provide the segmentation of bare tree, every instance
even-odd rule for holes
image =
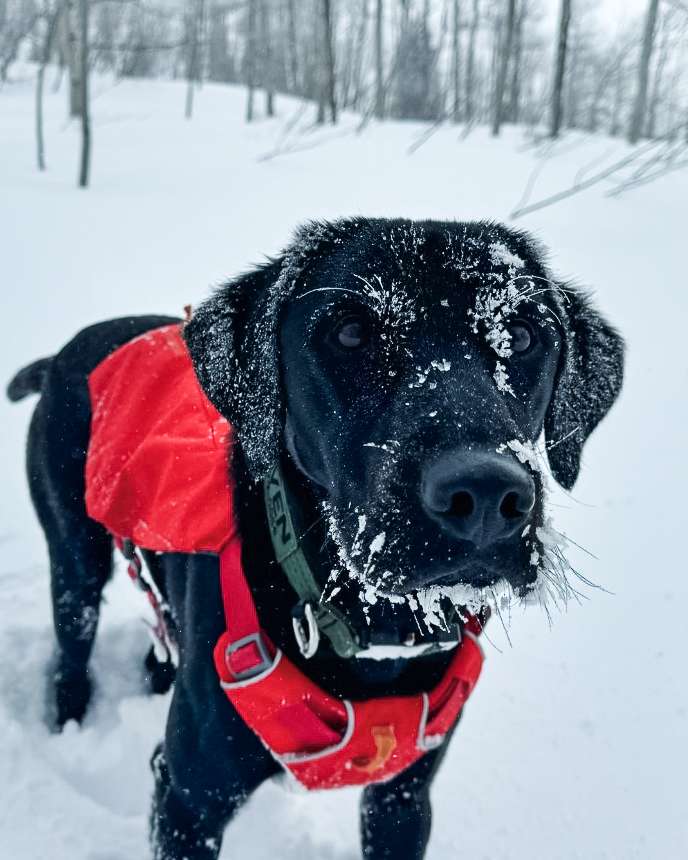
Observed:
[[[452,118],[455,123],[459,123],[461,116],[461,99],[460,76],[460,0],[453,0],[452,33],[452,94],[453,98],[452,109]]]
[[[366,40],[369,21],[368,6],[368,0],[361,0],[359,24],[352,53],[350,76],[350,82],[353,90],[350,99],[345,99],[344,103],[349,104],[355,109],[359,108],[364,89],[364,65],[366,50]]]
[[[322,77],[322,85],[323,89],[320,104],[329,108],[331,123],[336,124],[337,118],[336,83],[335,64],[334,41],[331,0],[321,0],[322,39],[324,67]],[[322,115],[319,110],[318,121],[324,121],[324,109]]]
[[[423,10],[410,15],[409,0],[402,0],[400,31],[393,64],[393,86],[391,111],[395,117],[431,121],[436,120],[444,114],[444,101],[438,79],[437,62],[440,50],[433,42],[430,27],[428,2],[424,4]]]
[[[637,142],[643,134],[646,118],[650,62],[652,56],[658,12],[659,0],[650,0],[646,13],[641,53],[638,71],[637,89],[629,128],[628,139],[629,143],[633,144]]]
[[[81,151],[78,187],[85,188],[89,186],[92,141],[91,136],[91,130],[89,96],[89,26],[90,0],[79,0],[79,42],[80,80],[81,90],[80,94],[81,116]]]
[[[35,99],[35,125],[37,166],[40,171],[45,170],[45,152],[43,114],[43,95],[45,72],[51,56],[60,19],[63,9],[63,4],[59,2],[51,9],[46,7],[45,12],[46,27],[37,75]]]
[[[274,117],[274,90],[275,86],[274,59],[271,42],[271,28],[269,4],[269,0],[260,0],[260,49],[262,82],[265,92],[265,110],[268,117]]]
[[[474,118],[474,71],[475,65],[476,43],[480,19],[480,15],[479,0],[473,0],[473,8],[469,34],[466,64],[465,81],[465,114],[467,123],[471,123]]]
[[[384,77],[384,58],[383,54],[384,50],[383,40],[384,10],[383,0],[377,0],[376,5],[375,34],[375,117],[379,119],[383,119],[384,113],[385,90]]]
[[[200,82],[202,65],[202,39],[204,26],[205,6],[205,0],[190,0],[187,16],[186,38],[187,42],[187,83],[185,105],[185,118],[190,119],[193,113],[194,92]]]
[[[287,12],[288,30],[289,63],[290,75],[291,79],[290,84],[292,92],[297,93],[301,91],[299,68],[297,30],[295,0],[288,0]]]
[[[518,123],[520,118],[521,83],[524,30],[524,24],[528,14],[527,0],[521,0],[518,4],[514,32],[513,46],[510,61],[511,77],[509,91],[509,100],[507,114],[509,121],[513,123]]]
[[[621,133],[622,125],[621,117],[625,96],[627,78],[625,65],[626,59],[625,55],[620,57],[618,66],[615,75],[614,87],[610,117],[610,125],[609,132],[611,136],[617,136]]]
[[[208,20],[207,74],[208,80],[223,82],[236,80],[233,57],[230,53],[227,34],[227,7],[219,5],[210,5]]]
[[[169,0],[88,0],[91,20],[86,65],[81,57],[83,0],[0,0],[0,76],[18,56],[36,60],[36,157],[40,169],[45,163],[42,101],[48,67],[54,53],[69,75],[70,112],[82,117],[84,69],[139,77],[166,74],[185,78],[186,116],[193,115],[195,92],[204,78],[247,84],[246,120],[255,119],[257,89],[265,90],[265,113],[272,115],[279,92],[295,93],[318,106],[318,121],[336,121],[343,107],[362,111],[362,126],[372,117],[414,119],[431,123],[431,135],[446,120],[466,123],[466,132],[477,122],[487,122],[495,135],[505,122],[526,122],[534,129],[545,121],[550,135],[557,138],[562,127],[630,133],[631,120],[642,114],[641,135],[654,139],[685,134],[674,118],[684,114],[688,70],[683,59],[688,52],[688,0],[649,0],[642,37],[633,26],[612,37],[595,16],[596,0],[561,1],[556,36],[549,35],[542,0],[307,0],[186,0],[170,7]],[[555,50],[550,90],[542,73],[553,42]],[[58,4],[65,9],[56,21],[52,15]]]
[[[13,12],[11,17],[4,2],[0,6],[0,82],[6,82],[10,65],[16,60],[21,44],[33,32],[41,14],[29,3],[22,3]]]
[[[562,98],[567,56],[567,44],[571,13],[571,0],[562,0],[559,21],[554,80],[551,99],[551,114],[550,137],[554,139],[558,137],[560,132],[562,119]]]
[[[498,136],[503,118],[507,72],[513,43],[515,23],[515,14],[516,0],[507,0],[507,11],[504,35],[499,48],[498,66],[495,83],[494,104],[494,111],[492,127],[492,136]]]
[[[64,13],[61,17],[63,45],[69,73],[69,108],[70,116],[74,118],[82,116],[82,100],[83,90],[81,76],[83,67],[81,62],[80,53],[81,48],[79,35],[80,29],[79,15],[81,9],[76,5],[81,0],[66,0]]]
[[[657,51],[657,55],[647,113],[647,121],[645,133],[648,138],[653,138],[656,132],[657,116],[662,94],[662,87],[669,55],[669,38],[672,26],[672,11],[662,16],[661,27],[661,34]]]
[[[247,0],[247,30],[245,52],[245,68],[247,88],[246,121],[251,122],[254,118],[254,98],[256,82],[256,53],[257,41],[256,26],[257,22],[256,7],[258,0]]]

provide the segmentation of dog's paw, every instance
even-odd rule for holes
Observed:
[[[92,686],[87,669],[76,670],[68,669],[58,664],[49,674],[48,685],[48,695],[47,720],[50,727],[53,731],[60,732],[68,721],[72,720],[81,723],[86,713],[92,694]]]
[[[144,661],[144,680],[147,688],[151,693],[158,694],[163,694],[167,692],[174,682],[176,670],[174,664],[170,660],[164,661],[160,661],[156,656],[154,647],[152,645]]]

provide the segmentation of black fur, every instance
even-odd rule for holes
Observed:
[[[258,479],[278,458],[310,528],[307,552],[323,588],[347,551],[355,559],[355,531],[369,539],[384,527],[389,536],[379,569],[363,569],[361,583],[339,575],[341,610],[376,632],[402,632],[415,622],[408,608],[384,601],[364,607],[358,593],[366,581],[399,596],[428,584],[465,582],[480,587],[505,577],[517,592],[527,590],[534,574],[520,531],[488,534],[489,545],[465,538],[427,507],[427,483],[440,466],[464,480],[467,463],[483,483],[493,472],[532,486],[537,504],[518,516],[532,525],[543,517],[542,482],[499,443],[536,440],[544,425],[553,475],[567,488],[576,480],[583,442],[611,405],[621,385],[622,342],[579,293],[554,283],[546,269],[540,251],[526,236],[495,225],[357,219],[304,228],[281,258],[226,285],[197,310],[185,333],[200,383],[217,408],[239,429],[233,463],[239,524],[245,546],[244,563],[264,628],[293,661],[327,690],[351,698],[426,690],[445,671],[446,655],[378,662],[338,658],[325,641],[307,664],[292,638],[290,613],[296,597],[274,562]],[[168,554],[151,558],[172,607],[181,654],[165,739],[152,760],[156,788],[150,830],[156,860],[214,860],[227,822],[256,787],[278,773],[278,766],[235,712],[218,685],[211,649],[224,628],[216,559],[207,555]],[[56,356],[21,372],[9,387],[16,399],[39,388],[42,393],[29,434],[28,470],[32,496],[49,544],[57,647],[49,695],[53,726],[83,717],[92,691],[88,663],[96,628],[101,591],[111,571],[109,535],[84,512],[83,481],[90,417],[86,377],[105,356],[139,333],[171,321],[165,317],[141,317],[105,322],[82,332]],[[365,858],[423,858],[430,830],[429,785],[446,749],[446,743],[392,781],[363,791],[361,842]],[[513,394],[495,386],[496,357],[480,304],[514,279],[526,278],[548,287],[518,309],[535,331],[535,346],[525,356],[502,358]],[[367,349],[343,354],[332,337],[343,314],[372,315],[373,336]],[[147,665],[152,685],[163,690],[168,682],[149,655]],[[339,529],[339,547],[321,516],[324,501]],[[368,286],[378,277],[394,291],[372,298]],[[356,508],[371,512],[362,531],[353,514]],[[390,454],[379,447],[389,439],[397,441]]]
[[[19,371],[8,385],[6,391],[8,399],[13,402],[17,402],[30,394],[40,392],[46,375],[50,366],[52,358],[44,358],[36,361]]]
[[[548,458],[552,472],[558,483],[566,489],[572,488],[578,476],[583,445],[616,398],[621,387],[624,354],[623,343],[617,332],[595,311],[587,297],[564,286],[564,299],[560,305],[565,331],[564,352],[553,397],[545,419],[545,432],[550,443]]]

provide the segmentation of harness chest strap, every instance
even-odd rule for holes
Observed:
[[[274,756],[304,787],[311,789],[370,784],[392,778],[437,745],[453,727],[480,674],[483,658],[476,636],[481,626],[472,616],[465,627],[463,637],[441,682],[429,692],[413,696],[377,697],[363,701],[342,700],[324,691],[277,649],[261,629],[253,598],[241,565],[241,542],[236,536],[220,554],[221,587],[227,629],[215,646],[214,661],[223,689],[236,710]]]

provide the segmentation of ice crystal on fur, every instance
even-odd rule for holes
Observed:
[[[490,262],[497,266],[507,266],[511,276],[511,270],[522,269],[525,265],[524,260],[508,248],[506,244],[502,242],[494,242],[489,245]]]
[[[501,362],[497,361],[496,364],[496,368],[493,377],[497,386],[498,390],[504,393],[508,393],[515,397],[514,390],[508,381],[509,377],[508,373],[506,371],[506,367]]]
[[[513,451],[518,460],[524,464],[528,464],[533,471],[542,472],[542,454],[535,443],[530,440],[525,441],[514,439],[500,445],[496,450],[499,453],[504,453],[508,449]]]
[[[433,370],[444,373],[448,372],[451,368],[451,362],[444,358],[440,360],[433,360],[426,368],[422,369],[420,365],[416,365],[415,371],[416,377],[415,381],[408,383],[409,389],[418,388],[425,384]],[[436,383],[430,382],[429,387],[432,388],[436,387]]]
[[[389,359],[406,338],[409,328],[416,318],[415,303],[397,280],[392,279],[386,283],[378,273],[369,277],[358,275],[354,276],[364,284],[364,295],[377,319],[380,330],[380,341],[384,358]]]
[[[429,631],[448,629],[447,610],[450,606],[462,614],[479,612],[482,607],[487,606],[501,612],[515,600],[514,588],[504,579],[488,587],[482,588],[463,583],[449,586],[433,586],[414,590],[405,595],[390,592],[383,586],[390,573],[384,571],[375,577],[375,559],[383,549],[386,541],[386,533],[378,533],[367,545],[367,561],[359,566],[356,560],[361,558],[364,553],[362,538],[366,525],[366,515],[359,515],[358,527],[350,552],[338,522],[336,513],[328,503],[323,503],[323,509],[327,523],[329,536],[335,545],[339,564],[331,573],[322,595],[323,602],[333,599],[340,590],[337,584],[342,575],[359,584],[359,600],[370,608],[383,600],[395,606],[406,604],[419,622]],[[369,611],[363,610],[369,622]]]

